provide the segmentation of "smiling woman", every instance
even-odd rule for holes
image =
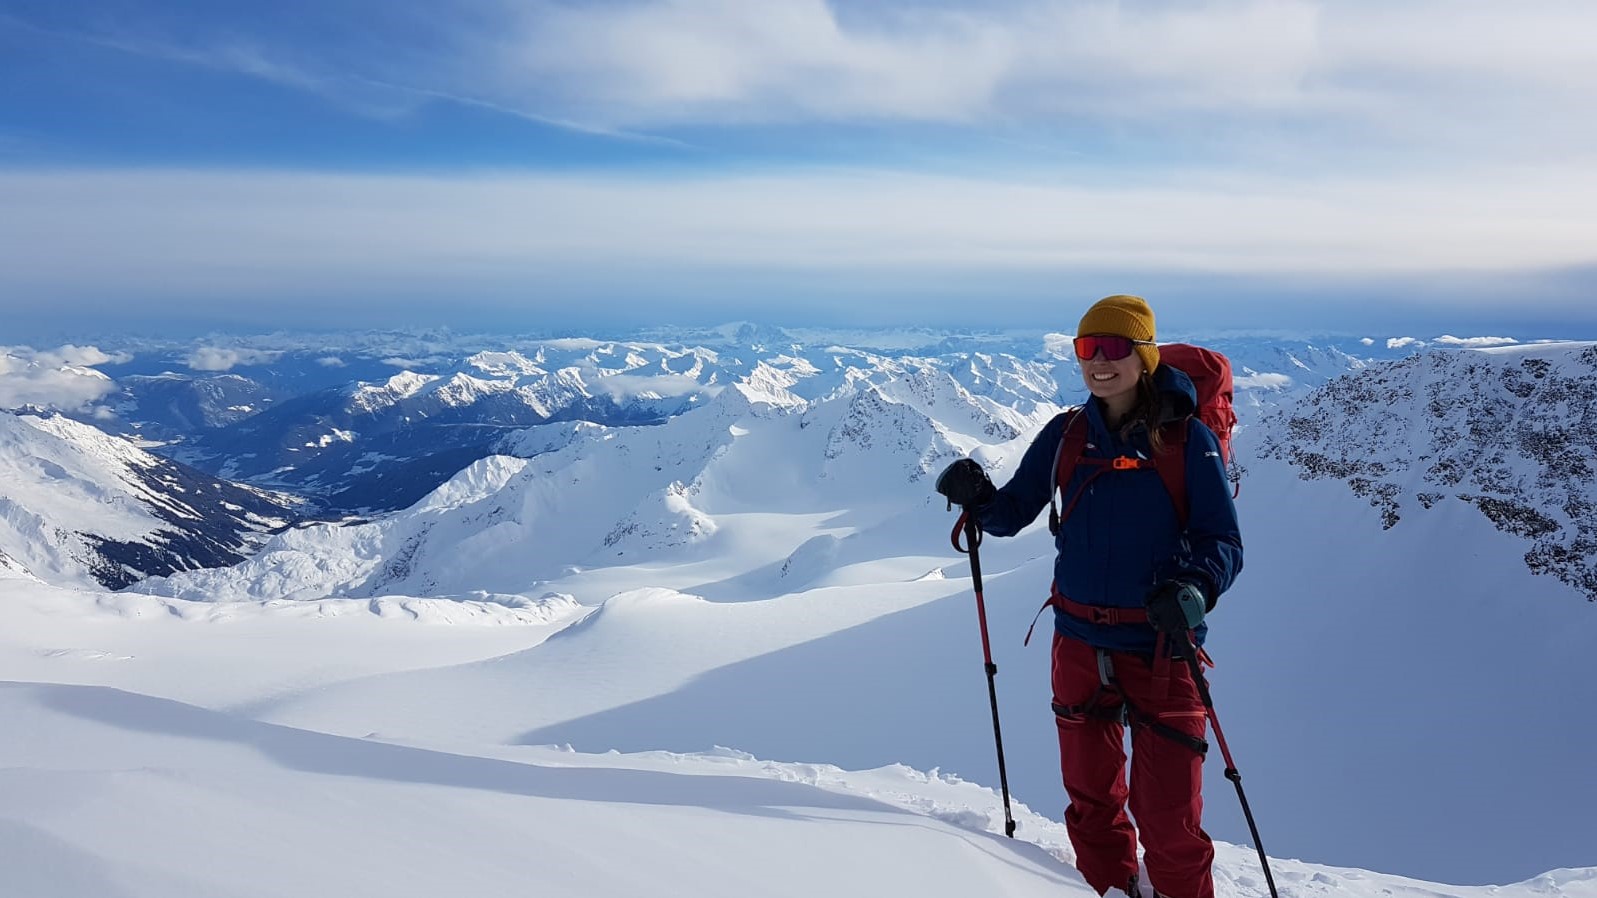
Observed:
[[[1115,888],[1123,898],[1142,898],[1137,844],[1155,894],[1212,898],[1214,850],[1201,822],[1206,690],[1199,678],[1207,615],[1243,568],[1242,542],[1216,434],[1196,417],[1198,394],[1187,374],[1161,363],[1152,308],[1140,297],[1118,293],[1095,302],[1080,319],[1074,344],[1091,400],[1050,420],[1031,443],[1010,481],[996,491],[974,460],[955,460],[936,487],[992,536],[1015,536],[1060,496],[1064,511],[1049,518],[1057,552],[1048,604],[1054,611],[1052,686],[1063,782],[1071,800],[1064,819],[1082,876],[1101,895]],[[1132,748],[1129,780],[1124,742],[1129,732]]]

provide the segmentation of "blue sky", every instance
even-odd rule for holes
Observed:
[[[1105,292],[1143,292],[1172,326],[1410,330],[1494,329],[1526,336],[1597,334],[1597,128],[1582,111],[1597,102],[1597,8],[1586,2],[1228,0],[1224,2],[691,0],[612,2],[237,2],[233,0],[0,0],[0,306],[15,337],[81,336],[84,329],[436,325],[513,329],[703,323],[746,318],[776,323],[899,323],[1068,327],[1083,305]]]

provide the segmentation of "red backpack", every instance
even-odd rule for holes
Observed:
[[[1106,472],[1153,468],[1157,471],[1174,503],[1179,520],[1184,528],[1188,517],[1185,483],[1185,447],[1187,431],[1185,419],[1165,425],[1162,433],[1164,449],[1152,459],[1125,457],[1109,459],[1085,456],[1087,428],[1079,407],[1070,413],[1056,457],[1055,485],[1050,498],[1050,531],[1057,536],[1062,520],[1067,517],[1090,481]],[[1196,416],[1215,433],[1219,443],[1222,465],[1230,471],[1232,432],[1237,420],[1234,410],[1232,366],[1226,356],[1214,350],[1187,344],[1174,343],[1159,346],[1160,361],[1185,373],[1193,381],[1197,397]],[[1061,514],[1054,505],[1054,494],[1063,495],[1078,464],[1087,464],[1097,468],[1069,500]]]

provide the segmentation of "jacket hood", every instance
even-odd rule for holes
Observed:
[[[1152,375],[1153,381],[1161,401],[1161,422],[1166,423],[1186,418],[1197,412],[1197,396],[1196,389],[1191,379],[1185,372],[1166,364],[1161,364]]]

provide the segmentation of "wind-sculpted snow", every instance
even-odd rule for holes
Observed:
[[[1435,351],[1339,378],[1272,420],[1260,451],[1266,457],[1284,459],[1301,468],[1303,478],[1337,478],[1370,502],[1388,529],[1448,502],[1463,502],[1475,508],[1501,530],[1531,542],[1524,561],[1533,572],[1554,576],[1591,600],[1597,601],[1597,344],[1550,344],[1541,346],[1483,350]]]

